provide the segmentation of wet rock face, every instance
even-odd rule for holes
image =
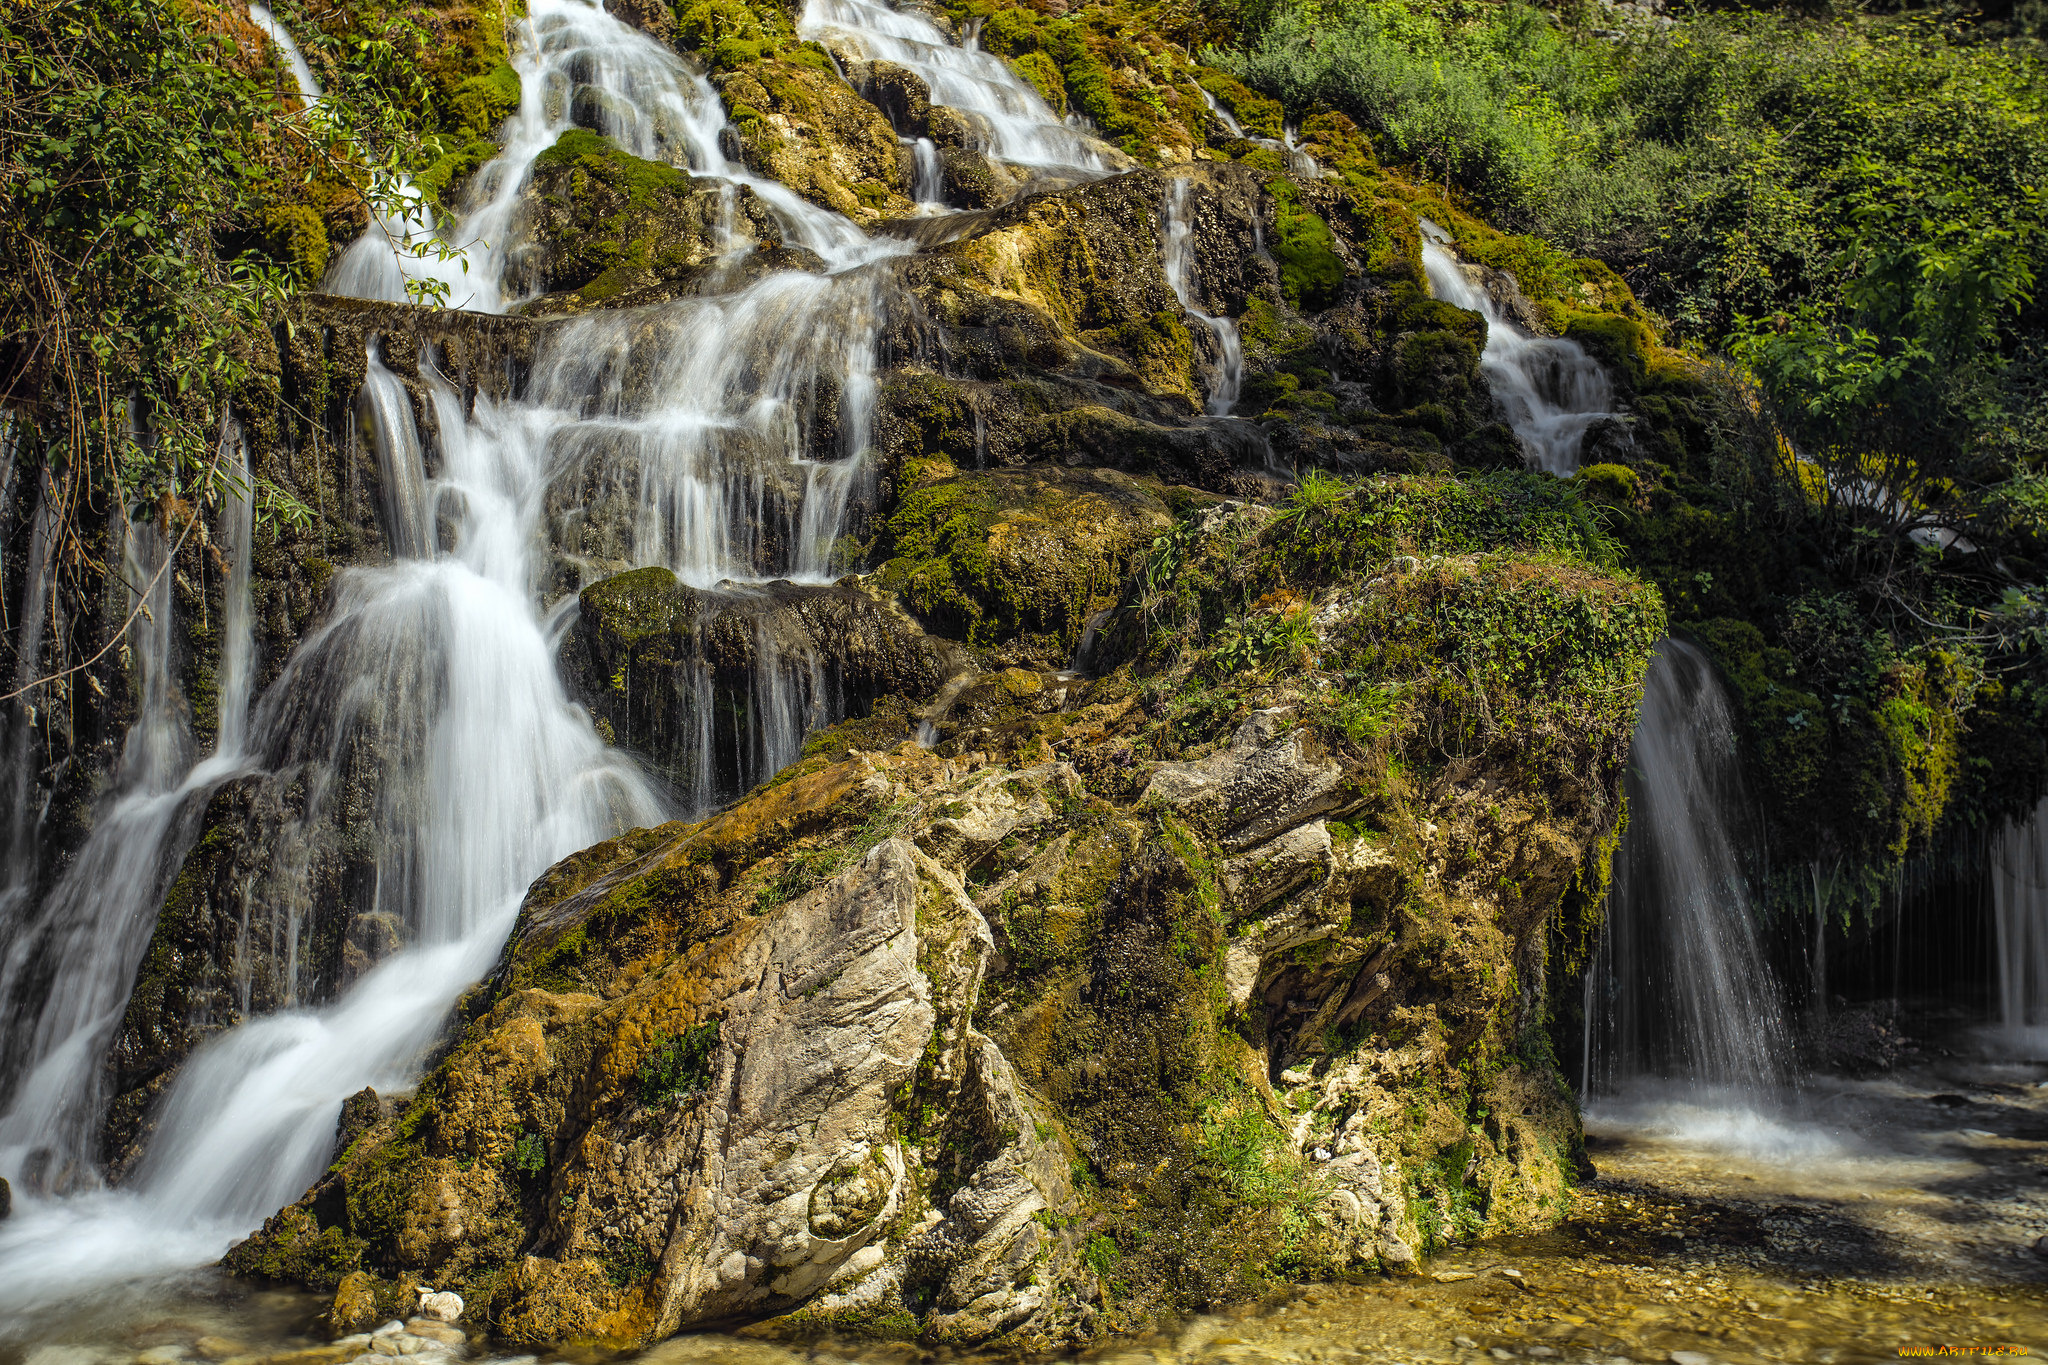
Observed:
[[[573,689],[617,742],[634,749],[685,789],[708,788],[705,794],[737,793],[774,772],[750,743],[762,732],[796,722],[795,739],[844,717],[868,715],[882,696],[921,700],[966,663],[963,650],[929,636],[886,600],[853,585],[799,585],[785,581],[710,589],[688,588],[666,569],[649,568],[606,579],[586,589],[564,661]]]

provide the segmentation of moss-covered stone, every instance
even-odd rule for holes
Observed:
[[[1032,469],[1017,471],[959,472],[908,488],[880,533],[876,583],[896,595],[929,629],[1010,661],[1060,665],[1071,655],[1090,616],[1115,597],[1133,557],[1172,522],[1156,488],[1126,476],[1091,470]]]

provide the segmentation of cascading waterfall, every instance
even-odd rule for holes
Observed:
[[[2004,1050],[2031,1057],[2048,1054],[2048,801],[2042,802],[2027,820],[2007,827],[1998,836],[1992,849],[1992,882],[1999,1020],[1995,1041]]]
[[[276,20],[271,10],[260,3],[249,3],[248,11],[251,22],[280,48],[303,103],[309,108],[321,101],[323,92],[310,67],[289,31]]]
[[[407,302],[407,281],[441,284],[445,306],[498,314],[526,298],[532,285],[522,270],[522,193],[534,160],[572,127],[593,128],[634,156],[678,166],[749,188],[770,208],[791,241],[814,252],[835,270],[906,252],[911,245],[893,238],[870,238],[845,218],[810,204],[779,182],[756,177],[721,152],[719,135],[728,124],[714,88],[674,53],[584,0],[538,0],[529,7],[525,44],[512,60],[522,82],[522,103],[502,131],[503,151],[471,177],[463,211],[443,229],[415,191],[401,186],[397,192],[411,207],[373,223],[330,270],[322,286],[326,292],[391,302]]]
[[[850,48],[868,59],[886,60],[910,69],[926,82],[931,102],[962,111],[985,131],[987,154],[1009,164],[1087,178],[1108,174],[1113,166],[1101,145],[1083,128],[1059,118],[1029,84],[1016,77],[1000,58],[973,45],[953,46],[931,22],[914,13],[894,9],[879,0],[808,0],[798,25],[799,37]]]
[[[128,635],[139,685],[138,712],[123,741],[113,800],[100,812],[90,836],[65,873],[39,905],[21,904],[10,921],[5,961],[0,961],[0,1013],[11,1041],[0,1071],[0,1091],[9,1102],[0,1117],[0,1170],[30,1194],[87,1187],[94,1184],[93,1137],[104,1095],[101,1061],[182,846],[171,835],[186,797],[226,773],[234,758],[217,755],[189,770],[184,702],[171,675],[173,632],[170,574],[159,572],[172,549],[160,527],[122,521],[124,580],[147,594],[129,603],[145,608]]]
[[[1228,416],[1237,401],[1242,381],[1243,353],[1236,322],[1204,312],[1195,302],[1193,276],[1192,223],[1188,206],[1190,181],[1183,176],[1173,179],[1166,201],[1164,217],[1163,264],[1168,283],[1185,310],[1202,322],[1217,339],[1220,360],[1205,410],[1212,416]]]
[[[750,187],[830,272],[769,274],[735,293],[565,322],[542,339],[523,395],[497,402],[421,358],[419,383],[439,460],[431,478],[414,397],[373,346],[355,411],[358,434],[375,454],[393,563],[336,574],[325,624],[302,641],[243,722],[250,654],[223,655],[221,744],[194,766],[166,665],[174,620],[167,597],[135,644],[147,704],[126,742],[122,787],[62,885],[38,907],[40,932],[14,935],[13,977],[76,975],[94,988],[40,992],[65,1008],[11,1012],[11,1037],[35,1039],[0,1130],[0,1170],[19,1177],[16,1216],[0,1226],[0,1312],[58,1300],[96,1282],[201,1262],[304,1189],[327,1159],[340,1100],[363,1087],[403,1088],[460,992],[496,958],[530,879],[564,855],[671,813],[665,798],[564,693],[554,658],[563,613],[544,610],[540,584],[663,563],[699,589],[731,596],[766,578],[830,579],[841,533],[863,497],[879,335],[894,283],[885,258],[911,250],[747,175],[716,151],[724,118],[709,87],[661,45],[580,0],[535,0],[520,64],[524,96],[501,158],[479,175],[460,229],[472,268],[466,303],[495,309],[519,297],[515,194],[533,155],[568,126],[563,109],[602,104],[606,132],[627,146]],[[271,1008],[206,1041],[186,1061],[157,1110],[154,1137],[122,1190],[56,1198],[59,1166],[88,1187],[104,1050],[163,894],[213,790],[226,781],[278,817],[257,834],[241,908],[239,1009]],[[840,703],[819,658],[760,635],[745,725],[706,743],[754,781],[795,757],[804,735]],[[328,1003],[298,965],[322,907],[307,889],[345,855],[367,899],[342,910],[390,924],[402,944]],[[358,244],[332,282],[356,285],[399,257]],[[247,469],[221,532],[247,555]],[[230,629],[247,632],[246,564],[228,582]],[[132,582],[163,548],[145,526],[130,535]],[[704,783],[680,795],[701,806],[723,761],[706,758]]]
[[[1431,291],[1436,298],[1483,315],[1488,329],[1480,363],[1492,392],[1502,405],[1531,467],[1566,477],[1578,469],[1585,437],[1595,424],[1613,415],[1613,388],[1605,370],[1573,340],[1535,336],[1504,316],[1491,297],[1466,274],[1435,225],[1422,219],[1422,256]]]
[[[1782,1085],[1789,1038],[1774,982],[1759,943],[1739,850],[1742,797],[1732,712],[1708,658],[1690,644],[1667,638],[1649,670],[1626,783],[1629,822],[1615,861],[1601,945],[1586,980],[1585,1092],[1614,1096],[1647,1083],[1682,1082],[1696,1092],[1720,1092],[1759,1105]]]

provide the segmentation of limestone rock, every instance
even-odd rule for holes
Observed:
[[[1156,485],[1108,471],[1039,468],[954,473],[908,490],[878,537],[876,586],[895,593],[928,630],[988,651],[992,662],[1058,667],[1068,662],[1091,615],[1112,603],[1134,555],[1172,523]]]
[[[1218,838],[1225,849],[1240,853],[1290,830],[1313,817],[1339,811],[1355,799],[1347,791],[1342,768],[1323,754],[1313,736],[1289,725],[1291,718],[1275,710],[1258,714],[1238,729],[1227,746],[1196,762],[1160,765],[1148,784],[1143,799],[1169,807]],[[1256,859],[1238,861],[1239,875],[1249,879],[1258,875]],[[1303,857],[1283,853],[1282,860],[1299,866]],[[1304,836],[1308,848],[1316,845],[1313,835]]]

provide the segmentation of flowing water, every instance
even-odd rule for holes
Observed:
[[[1430,289],[1436,298],[1482,314],[1486,321],[1486,339],[1479,363],[1494,396],[1501,404],[1531,466],[1564,477],[1578,470],[1585,438],[1594,425],[1612,417],[1614,394],[1606,371],[1574,341],[1535,335],[1502,314],[1491,295],[1468,275],[1441,238],[1441,230],[1424,220],[1422,254]]]
[[[1033,88],[1013,75],[1000,57],[980,51],[971,41],[965,46],[951,44],[935,25],[920,15],[873,0],[808,0],[799,22],[798,35],[870,60],[886,60],[910,69],[926,82],[931,102],[958,110],[982,133],[984,152],[1011,165],[1087,179],[1109,173],[1115,160],[1083,125],[1059,118]]]
[[[1793,1151],[1806,1139],[1777,1114],[1791,1038],[1758,936],[1742,853],[1745,810],[1732,713],[1709,659],[1692,645],[1669,638],[1661,644],[1648,674],[1627,777],[1628,826],[1617,852],[1601,941],[1586,981],[1582,1091],[1609,1114],[1633,1112],[1646,1124],[1681,1128],[1702,1144]]]
[[[1171,182],[1164,210],[1162,252],[1165,275],[1180,304],[1210,330],[1217,342],[1219,360],[1205,409],[1212,416],[1228,416],[1237,401],[1242,382],[1243,354],[1237,326],[1233,320],[1208,314],[1198,306],[1195,282],[1188,178],[1178,177]]]
[[[1999,1014],[1996,1042],[2005,1051],[2031,1057],[2048,1056],[2048,801],[2042,802],[2027,820],[2007,827],[1996,839],[1992,853],[1992,879]]]

